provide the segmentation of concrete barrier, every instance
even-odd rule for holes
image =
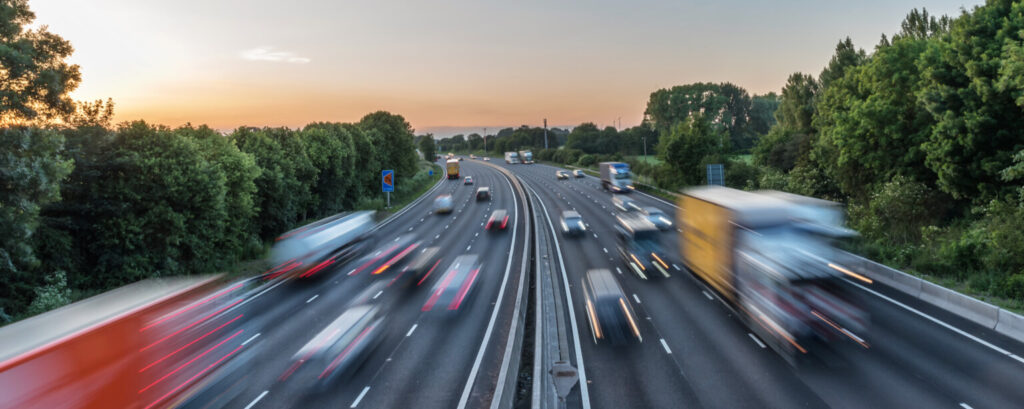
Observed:
[[[921,281],[921,288],[920,299],[983,326],[994,329],[998,321],[1000,308],[935,284],[925,281]]]
[[[1009,337],[1019,340],[1024,340],[1024,316],[1019,315],[1005,310],[999,309],[998,322],[994,330]]]

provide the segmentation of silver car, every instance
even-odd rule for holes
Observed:
[[[660,209],[653,207],[643,208],[643,212],[651,223],[655,225],[660,230],[669,230],[673,227],[673,223],[670,217]]]
[[[444,194],[437,196],[434,202],[433,209],[436,214],[443,214],[452,213],[454,206],[454,202],[452,196],[449,194]]]
[[[624,212],[629,212],[635,210],[640,210],[639,205],[633,200],[627,197],[621,196],[614,196],[612,200],[614,207]]]

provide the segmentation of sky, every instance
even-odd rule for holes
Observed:
[[[649,94],[657,89],[697,82],[732,82],[755,94],[778,92],[791,72],[819,73],[832,55],[836,43],[846,36],[870,52],[882,34],[891,35],[910,9],[924,7],[933,15],[957,15],[982,1],[949,0],[923,1],[889,0],[835,1],[671,1],[667,0],[521,1],[262,0],[28,0],[40,24],[70,41],[76,50],[69,61],[81,66],[83,82],[71,96],[78,100],[114,99],[116,122],[139,119],[164,125],[205,124],[222,131],[240,126],[285,126],[297,128],[314,121],[352,122],[373,111],[384,110],[405,116],[418,133],[431,132],[443,136],[522,125],[570,127],[585,122],[626,127],[640,124]]]

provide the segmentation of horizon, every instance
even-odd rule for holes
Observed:
[[[542,127],[542,119],[570,128],[586,122],[623,129],[640,124],[649,95],[658,89],[698,82],[732,82],[754,95],[780,91],[790,73],[803,72],[817,76],[833,54],[836,43],[847,36],[870,53],[883,34],[891,36],[909,11],[922,5],[909,1],[874,1],[869,4],[819,3],[750,4],[737,9],[735,2],[708,4],[675,4],[664,0],[627,4],[603,1],[582,6],[530,2],[507,5],[455,1],[443,4],[383,2],[340,4],[311,0],[287,5],[261,0],[243,7],[192,0],[172,4],[144,4],[122,0],[102,0],[89,4],[65,4],[56,0],[32,0],[28,5],[36,14],[35,26],[45,25],[76,47],[69,61],[81,66],[82,83],[71,95],[78,100],[114,99],[116,122],[140,119],[174,127],[189,123],[224,130],[245,126],[298,128],[316,121],[351,122],[379,109],[404,116],[418,134],[432,133],[439,138],[525,125]],[[927,6],[931,15],[954,15],[975,5],[956,0]]]

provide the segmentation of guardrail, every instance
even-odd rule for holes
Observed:
[[[874,280],[882,283],[920,300],[952,313],[960,317],[1024,343],[1024,316],[1015,313],[935,284],[890,267],[848,252],[843,252],[847,259],[845,263],[848,267]]]

